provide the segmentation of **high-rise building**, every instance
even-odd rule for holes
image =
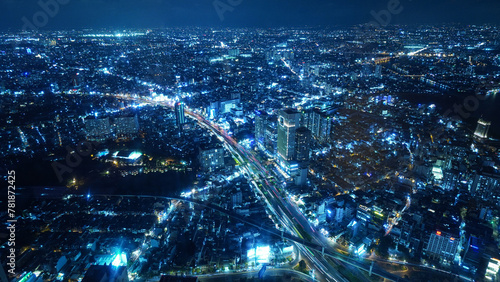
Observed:
[[[304,125],[310,130],[312,135],[318,142],[323,143],[329,142],[331,140],[332,120],[330,115],[324,111],[322,111],[316,108],[306,114],[304,120],[308,122]]]
[[[242,196],[242,192],[241,191],[237,191],[231,195],[231,200],[232,206],[233,208],[237,206],[242,204],[242,200],[243,200]]]
[[[473,196],[478,197],[484,199],[492,199],[492,197],[496,197],[500,195],[499,186],[500,188],[500,175],[481,172],[483,173],[475,174],[473,182],[470,188],[470,191]]]
[[[220,104],[220,113],[227,113],[231,112],[231,109],[236,108],[239,103],[240,103],[240,99],[230,99],[232,100],[221,101]]]
[[[310,130],[305,127],[301,127],[296,130],[296,142],[295,146],[296,156],[296,160],[300,162],[304,162],[309,160],[310,145],[311,139],[311,134]]]
[[[298,163],[299,167],[296,173],[295,178],[295,184],[300,186],[305,185],[307,181],[308,165],[310,151],[311,141],[311,134],[310,130],[305,127],[301,127],[296,130],[296,141],[295,143],[296,147],[295,152],[296,150],[296,156],[295,158]]]
[[[175,104],[175,105],[176,125],[179,130],[182,130],[182,126],[185,122],[184,109],[184,104],[185,103],[179,102]]]
[[[201,169],[205,171],[213,171],[224,167],[224,150],[222,146],[218,145],[205,145],[200,147],[199,159],[200,163]]]
[[[459,171],[455,169],[451,169],[453,170],[445,170],[443,173],[443,182],[441,186],[443,189],[447,191],[456,190],[460,188],[462,179],[460,176],[461,175]]]
[[[460,238],[451,234],[437,230],[435,233],[431,233],[428,241],[424,251],[427,255],[435,259],[443,260],[447,260],[449,262],[454,261],[459,255],[458,250]]]
[[[488,138],[488,133],[491,122],[483,120],[484,119],[479,119],[477,125],[474,135],[475,137],[480,138]]]
[[[292,109],[288,108],[280,111],[278,119],[278,134],[277,138],[278,152],[278,157],[281,162],[294,160],[296,156],[296,146],[295,148],[296,131],[299,126],[300,117],[300,113]]]
[[[117,137],[130,136],[138,133],[139,129],[139,126],[137,114],[133,116],[127,117],[118,117],[114,119],[115,133]]]
[[[219,102],[217,101],[213,102],[210,102],[210,106],[208,108],[207,106],[206,114],[207,118],[211,120],[217,117],[217,116],[219,112]]]
[[[260,145],[264,146],[265,134],[267,122],[268,114],[264,111],[259,111],[256,116],[255,119],[255,141]]]
[[[266,125],[264,135],[264,146],[267,153],[272,156],[276,156],[277,150],[277,118],[274,114],[273,116],[269,116],[266,122]]]
[[[307,180],[307,175],[308,167],[307,162],[309,158],[309,155],[311,135],[309,130],[304,127],[300,127],[300,113],[292,109],[288,108],[280,111],[278,118],[277,133],[278,131],[277,140],[277,162],[284,172],[290,177],[294,179],[296,185],[304,185]]]
[[[101,119],[94,118],[90,118],[85,120],[85,124],[87,135],[87,139],[95,141],[101,141],[111,137],[112,131],[111,125],[109,116],[105,118],[99,118]]]

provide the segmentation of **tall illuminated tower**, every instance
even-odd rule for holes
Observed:
[[[294,159],[296,154],[295,146],[295,142],[296,130],[299,126],[300,117],[300,113],[292,109],[285,109],[280,111],[278,119],[278,136],[277,140],[278,146],[278,157],[283,161],[289,161]]]
[[[179,102],[175,104],[175,108],[176,124],[177,128],[181,131],[182,130],[182,126],[185,122],[184,109],[184,104],[181,102]]]
[[[278,125],[277,148],[278,146],[277,155],[277,160],[280,166],[288,175],[293,175],[298,168],[298,164],[295,162],[296,158],[296,131],[299,127],[300,119],[300,113],[292,109],[287,109],[280,110],[278,120]]]

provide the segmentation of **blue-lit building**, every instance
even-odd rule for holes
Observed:
[[[426,245],[423,250],[424,254],[425,254],[431,258],[442,261],[448,261],[449,263],[453,262],[458,259],[458,252],[460,244],[460,237],[443,231],[437,230],[439,231],[434,232],[429,235],[429,239]]]
[[[260,145],[263,147],[264,145],[266,129],[267,122],[268,116],[266,112],[264,111],[260,111],[256,114],[255,121],[255,141]]]
[[[200,166],[202,170],[207,171],[213,171],[224,167],[225,164],[224,159],[224,150],[222,146],[218,145],[205,145],[200,147],[199,158]]]
[[[332,125],[333,118],[331,113],[319,109],[314,107],[314,109],[304,113],[304,125],[310,130],[313,137],[320,143],[326,143],[331,141]]]
[[[496,201],[500,201],[500,190],[499,192],[500,184],[500,175],[489,173],[482,172],[475,175],[473,182],[470,188],[471,194],[477,197],[484,199],[493,199]]]
[[[119,137],[129,137],[133,136],[139,132],[139,124],[137,115],[133,115],[135,116],[122,117],[118,117],[114,118],[114,126],[115,130],[114,131],[116,136]]]

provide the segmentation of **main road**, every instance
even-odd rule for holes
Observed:
[[[277,188],[269,183],[267,178],[271,175],[260,163],[257,159],[240,145],[221,128],[217,125],[213,124],[198,114],[188,110],[185,111],[187,115],[197,120],[199,124],[205,127],[217,136],[223,141],[227,148],[238,160],[242,169],[246,171],[247,176],[251,178],[251,182],[259,192],[267,204],[270,209],[281,223],[285,231],[301,238],[311,238],[311,233],[316,234],[315,230],[311,227],[303,215],[291,206],[288,202],[284,200]],[[310,263],[312,268],[317,269],[317,275],[324,281],[347,281],[328,263],[324,257],[315,255],[303,245],[298,244],[300,253],[304,255]]]

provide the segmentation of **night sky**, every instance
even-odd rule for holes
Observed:
[[[371,13],[386,9],[389,2],[398,0],[40,0],[44,2],[60,1],[68,4],[61,4],[59,11],[51,17],[41,29],[89,28],[148,28],[185,26],[270,27],[285,26],[289,27],[351,25],[367,23],[373,20]],[[500,1],[496,0],[400,0],[401,13],[392,16],[389,24],[413,24],[460,23],[465,24],[500,23]],[[36,0],[0,0],[0,29],[21,29],[23,25],[23,16],[33,22],[33,15],[43,10]],[[214,2],[222,9],[224,5],[236,4],[230,7],[233,11],[225,11],[221,18],[215,9]]]

